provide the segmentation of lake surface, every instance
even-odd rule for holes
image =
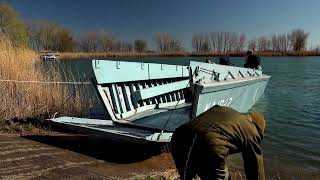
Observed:
[[[263,67],[264,73],[273,76],[268,84],[264,94],[251,110],[258,111],[263,113],[267,122],[266,134],[263,143],[263,149],[265,157],[265,166],[267,177],[281,177],[281,179],[309,179],[309,176],[320,178],[320,57],[266,57],[261,59],[263,60]],[[163,58],[156,57],[152,58],[130,58],[125,60],[130,61],[138,61],[159,63],[187,65],[190,60],[205,61],[206,57],[193,57]],[[69,67],[79,80],[84,74],[89,75],[91,71],[91,61],[84,60],[63,61],[65,67]],[[244,58],[231,58],[232,63],[242,66]],[[241,167],[241,157],[236,157],[234,166]],[[101,106],[97,105],[96,110],[101,109]]]

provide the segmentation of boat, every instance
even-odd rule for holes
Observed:
[[[71,117],[56,117],[49,120],[56,125],[66,127],[79,132],[108,137],[118,140],[139,143],[146,143],[150,142],[163,143],[170,142],[172,134],[177,127],[193,119],[214,106],[217,105],[230,107],[240,112],[247,112],[257,101],[262,95],[270,78],[270,76],[264,74],[259,70],[230,66],[190,61],[189,66],[136,62],[130,62],[106,60],[92,60],[92,66],[94,73],[93,84],[109,117],[108,119],[94,119]]]
[[[46,53],[41,53],[40,58],[44,61],[58,61],[59,60],[58,55],[53,54],[55,53],[49,52],[44,52]]]

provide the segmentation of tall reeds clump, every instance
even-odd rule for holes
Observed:
[[[31,50],[25,47],[18,47],[13,45],[9,38],[4,35],[0,35],[0,120],[9,120],[15,118],[21,119],[30,118],[48,118],[58,110],[59,115],[78,115],[84,113],[89,109],[90,103],[82,96],[86,96],[77,91],[73,92],[71,88],[64,84],[52,83],[53,84],[39,83],[42,82],[58,82],[62,80],[61,74],[52,66],[43,70],[38,54]],[[72,93],[73,97],[66,103],[65,102]],[[3,80],[15,80],[13,81],[5,81]]]

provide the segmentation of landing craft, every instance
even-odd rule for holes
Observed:
[[[263,75],[262,71],[252,69],[230,66],[197,62],[191,61],[188,66],[148,63],[102,60],[93,60],[92,65],[95,76],[94,81],[94,85],[110,118],[109,120],[68,117],[61,117],[50,119],[53,123],[82,132],[109,137],[116,139],[139,143],[154,142],[170,142],[173,131],[182,124],[191,120],[215,105],[228,106],[240,112],[247,112],[257,101],[263,93],[271,76]]]

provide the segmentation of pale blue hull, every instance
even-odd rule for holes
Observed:
[[[212,86],[197,86],[197,90],[199,94],[198,101],[194,102],[195,107],[194,109],[196,117],[203,112],[207,111],[207,110],[215,105],[226,106],[230,107],[238,111],[243,113],[249,111],[251,108],[258,100],[264,92],[268,81],[270,77],[266,77],[258,80],[246,81],[239,82],[228,85]]]

